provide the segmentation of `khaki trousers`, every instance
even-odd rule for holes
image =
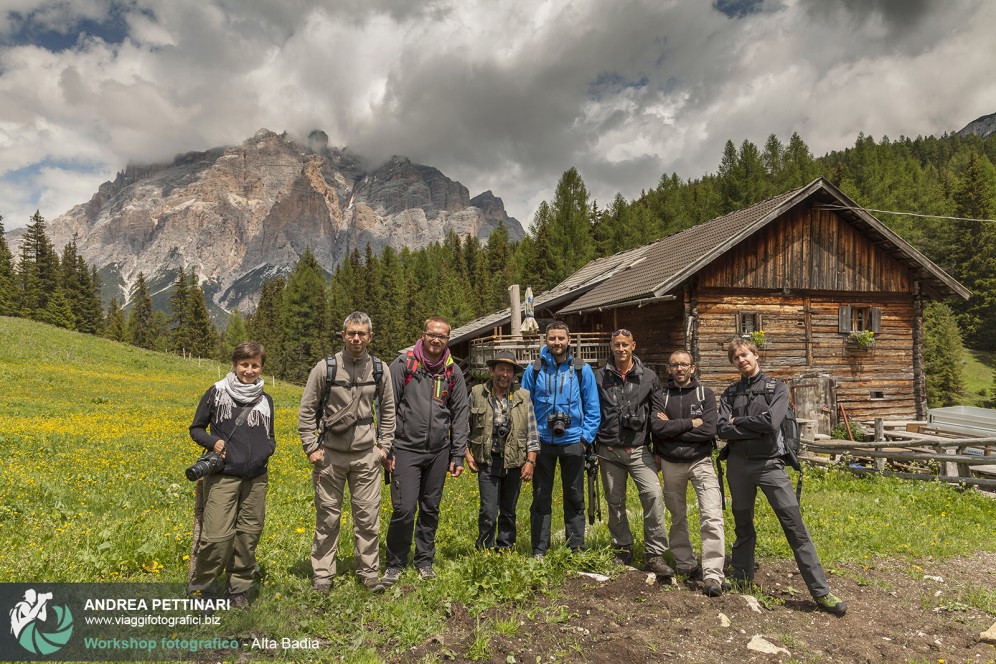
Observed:
[[[202,480],[204,505],[200,543],[197,550],[194,569],[187,592],[209,595],[212,584],[224,571],[228,572],[227,593],[232,594],[248,592],[252,583],[256,567],[256,549],[263,529],[268,475],[265,473],[257,478],[249,479],[219,475],[209,475]]]
[[[686,463],[673,463],[663,459],[662,470],[664,482],[664,499],[667,509],[671,513],[670,541],[678,573],[691,572],[697,565],[688,530],[686,496],[688,482],[691,481],[697,497],[700,516],[700,531],[702,546],[702,575],[705,580],[713,579],[722,582],[725,551],[724,525],[721,493],[711,455],[694,462]]]
[[[324,448],[324,462],[313,470],[314,499],[316,510],[316,526],[311,555],[314,581],[330,581],[336,574],[336,555],[339,541],[341,517],[345,486],[349,487],[355,544],[354,553],[356,574],[362,579],[377,579],[379,567],[379,545],[381,481],[380,455],[375,447],[363,452],[339,452]]]
[[[632,548],[633,542],[626,506],[626,483],[628,477],[632,477],[638,491],[643,510],[643,525],[646,557],[661,556],[668,550],[668,541],[664,505],[653,456],[645,445],[627,452],[625,448],[598,446],[599,463],[608,509],[608,527],[614,548]]]

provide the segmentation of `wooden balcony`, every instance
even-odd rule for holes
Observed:
[[[519,338],[508,336],[496,336],[484,337],[471,340],[470,347],[469,367],[471,371],[487,371],[486,361],[495,357],[499,351],[511,351],[520,365],[525,367],[539,356],[540,349],[546,344],[542,335],[524,335]],[[582,359],[594,368],[610,355],[610,339],[608,333],[572,333],[570,337],[571,341],[571,354]]]

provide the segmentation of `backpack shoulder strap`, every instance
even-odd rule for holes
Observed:
[[[326,374],[323,393],[320,406],[315,415],[316,423],[317,428],[327,406],[331,388],[334,382],[335,376],[337,369],[337,361],[334,354],[325,357],[326,369]]]
[[[420,365],[413,351],[410,350],[406,352],[406,361],[404,371],[404,386],[407,386],[418,369]]]
[[[380,426],[381,420],[380,416],[381,404],[381,385],[384,374],[383,363],[377,356],[371,356],[373,363],[373,378],[375,385],[374,410],[375,422],[375,429],[378,440],[380,436]]]

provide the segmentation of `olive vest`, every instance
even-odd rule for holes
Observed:
[[[491,381],[473,387],[470,394],[471,428],[469,448],[476,462],[481,465],[490,463],[493,439],[494,411],[491,402]],[[512,391],[509,398],[509,410],[510,432],[503,448],[503,463],[505,468],[519,468],[526,462],[529,430],[528,411],[530,396],[527,390],[520,388]]]

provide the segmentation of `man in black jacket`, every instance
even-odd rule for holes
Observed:
[[[658,376],[635,356],[636,343],[630,330],[621,329],[611,333],[611,356],[595,374],[599,397],[601,417],[596,439],[599,462],[608,510],[608,527],[616,553],[615,563],[630,565],[633,557],[633,537],[627,518],[627,478],[632,477],[638,491],[642,507],[647,570],[661,577],[673,577],[674,571],[665,562],[663,556],[668,547],[664,505],[651,451],[648,444],[652,399],[662,389]]]
[[[789,391],[785,384],[769,377],[760,370],[757,346],[744,339],[736,339],[728,346],[728,359],[741,374],[741,379],[725,390],[720,401],[718,436],[729,442],[723,456],[727,456],[727,479],[730,487],[736,537],[732,549],[732,573],[734,581],[750,583],[753,579],[756,538],[754,523],[755,492],[760,488],[777,516],[794,554],[800,572],[819,609],[841,617],[846,613],[846,603],[831,593],[813,543],[802,520],[799,504],[786,471],[784,458],[787,453],[780,427],[789,406]]]
[[[425,321],[423,334],[412,349],[400,355],[391,365],[390,370],[396,406],[396,430],[389,470],[393,473],[391,492],[393,509],[386,540],[386,570],[380,582],[387,587],[397,583],[408,560],[414,533],[415,545],[414,563],[421,579],[435,579],[433,565],[435,550],[434,540],[439,518],[439,508],[447,471],[455,478],[462,474],[469,433],[469,406],[467,389],[462,371],[451,356],[448,346],[450,327],[446,319],[436,316]]]
[[[658,469],[662,471],[664,483],[664,502],[672,517],[669,536],[678,574],[691,578],[702,577],[704,594],[710,597],[722,595],[725,548],[722,498],[718,479],[711,460],[717,420],[716,400],[713,391],[700,385],[695,375],[696,369],[689,352],[680,350],[672,353],[669,359],[670,376],[651,418],[655,456]],[[689,480],[693,485],[699,504],[702,551],[701,568],[696,562],[688,531],[686,503],[686,493]]]

